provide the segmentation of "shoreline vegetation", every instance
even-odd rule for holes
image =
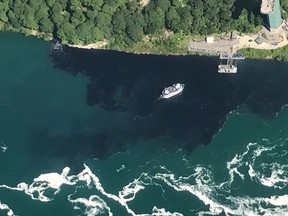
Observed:
[[[288,60],[288,45],[285,46],[280,48],[268,50],[262,49],[248,48],[240,49],[239,52],[240,53],[244,54],[246,58],[261,59],[268,59],[272,60],[283,61],[287,62]]]
[[[256,33],[263,24],[262,16],[259,12],[260,4],[258,0],[207,0],[204,5],[203,0],[121,0],[117,1],[113,0],[63,0],[59,1],[53,0],[5,0],[0,3],[0,30],[20,32],[26,35],[33,35],[48,40],[55,39],[72,47],[91,49],[103,49],[143,54],[176,55],[196,54],[203,55],[217,55],[212,53],[194,52],[188,51],[189,42],[194,39],[201,40],[210,35],[223,36],[234,30],[243,33]],[[239,50],[248,57],[265,58],[274,58],[278,60],[288,60],[288,46],[281,49],[265,51],[261,50],[256,51],[251,48]],[[282,17],[287,19],[288,0],[283,0],[281,4],[283,11]]]

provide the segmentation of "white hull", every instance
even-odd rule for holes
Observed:
[[[219,67],[218,65],[218,72],[221,73],[237,73],[237,67],[236,66],[230,67]]]
[[[159,97],[162,98],[167,99],[177,95],[181,93],[182,93],[182,92],[184,89],[185,85],[183,84],[181,84],[180,88],[175,90],[176,91],[170,92],[170,93],[165,95],[163,94]]]

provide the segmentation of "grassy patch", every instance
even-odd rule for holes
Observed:
[[[115,44],[111,47],[108,47],[113,49],[131,52],[138,53],[160,54],[187,54],[188,52],[188,45],[190,41],[191,41],[193,37],[191,36],[187,36],[180,34],[171,34],[168,36],[163,36],[163,34],[160,34],[156,35],[152,35],[148,37],[146,37],[141,41],[136,43],[129,46],[120,46]]]
[[[288,45],[287,45],[284,47],[272,50],[261,50],[249,48],[241,49],[236,52],[241,53],[245,54],[246,57],[264,59],[274,59],[280,61],[288,61]]]

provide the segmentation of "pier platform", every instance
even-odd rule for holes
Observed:
[[[221,73],[237,73],[237,60],[240,60],[245,59],[245,55],[244,54],[232,53],[221,53],[219,58],[220,60],[220,64],[218,66],[218,72]]]

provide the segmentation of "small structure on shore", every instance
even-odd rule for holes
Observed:
[[[214,37],[208,36],[210,37],[206,37],[206,43],[214,43]]]
[[[235,30],[231,32],[231,37],[230,35],[231,39],[237,39],[237,37],[239,34],[239,32]]]
[[[254,41],[259,45],[266,41],[262,36],[258,36]]]

